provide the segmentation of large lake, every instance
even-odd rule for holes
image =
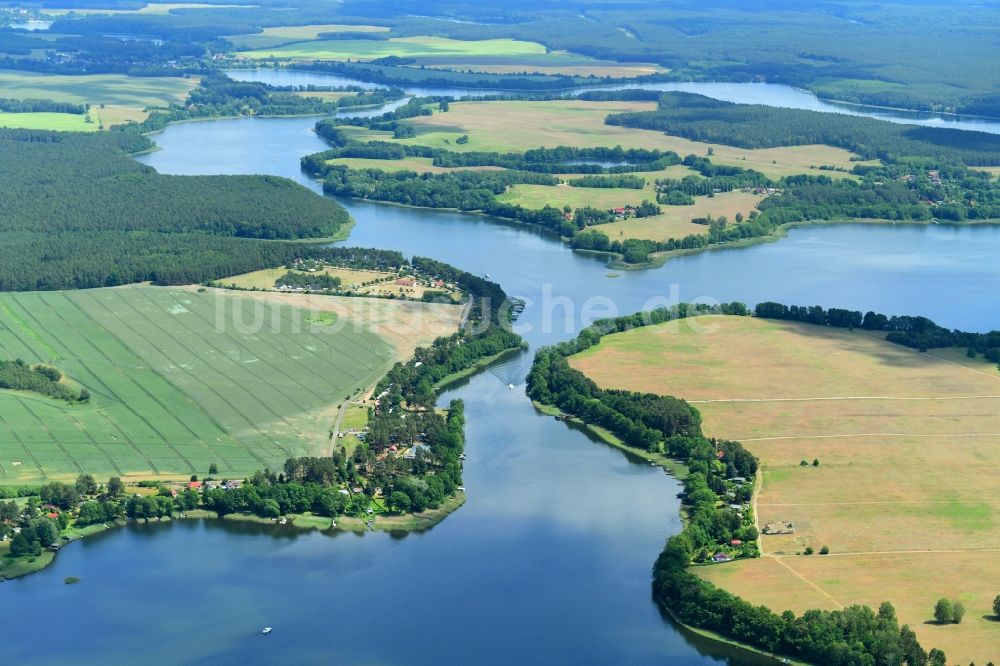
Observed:
[[[0,586],[0,604],[17,611],[5,615],[4,659],[12,663],[121,662],[141,658],[144,663],[507,663],[748,664],[756,661],[683,634],[664,618],[650,598],[649,572],[665,538],[679,530],[677,483],[659,470],[591,440],[580,430],[535,413],[522,388],[531,353],[525,353],[479,374],[441,397],[465,400],[468,422],[467,505],[429,532],[407,536],[298,533],[215,521],[129,527],[68,546],[47,571]],[[348,242],[435,257],[499,281],[509,293],[530,302],[517,326],[533,347],[569,338],[589,319],[677,300],[768,300],[927,315],[945,325],[978,330],[1000,327],[995,296],[1000,288],[1000,230],[995,227],[830,226],[795,229],[780,242],[678,258],[655,270],[611,272],[601,260],[571,253],[560,241],[529,228],[471,215],[344,201],[357,223]],[[164,173],[267,173],[291,177],[319,189],[298,172],[298,157],[325,147],[310,131],[314,119],[243,119],[173,125],[155,138],[163,150],[140,158]],[[81,576],[81,585],[64,586],[64,576]],[[257,633],[264,624],[276,628],[267,639]],[[57,627],[38,640],[40,627]]]

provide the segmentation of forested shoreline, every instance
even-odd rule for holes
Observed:
[[[678,398],[600,388],[582,373],[570,367],[567,358],[599,343],[604,336],[684,318],[714,314],[749,316],[749,309],[742,302],[713,306],[684,304],[595,322],[573,340],[538,350],[528,378],[528,394],[534,401],[555,406],[585,422],[605,427],[629,445],[646,451],[664,452],[684,463],[690,472],[684,482],[683,503],[687,518],[682,532],[668,538],[653,568],[653,596],[680,622],[763,651],[822,664],[901,663],[911,666],[945,665],[945,654],[939,650],[925,651],[908,625],[899,626],[893,606],[884,601],[876,612],[867,606],[856,605],[837,611],[810,610],[799,616],[788,610],[779,615],[764,606],[755,606],[691,573],[690,567],[705,560],[709,551],[725,552],[728,557],[757,557],[757,531],[752,522],[745,525],[724,498],[728,491],[739,499],[746,486],[732,483],[737,475],[753,480],[759,461],[739,443],[704,437],[697,410]],[[754,541],[738,553],[728,553],[722,545],[735,536]]]
[[[0,291],[98,287],[148,281],[163,285],[199,282],[285,263],[312,250],[301,243],[282,242],[332,237],[350,219],[342,207],[289,180],[270,176],[164,176],[130,158],[128,154],[148,149],[153,144],[142,135],[127,133],[69,133],[0,129]]]

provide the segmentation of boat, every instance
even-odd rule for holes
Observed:
[[[261,631],[262,636],[263,635],[267,635],[271,633],[272,631],[272,627],[264,627]]]
[[[508,389],[513,390],[515,388],[513,384],[508,384]]]

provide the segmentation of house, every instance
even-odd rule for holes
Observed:
[[[403,458],[408,460],[412,460],[416,458],[418,451],[422,451],[426,454],[430,454],[430,449],[427,445],[418,443],[411,447],[403,454]]]
[[[742,541],[739,539],[732,539],[730,543],[731,546],[735,546],[737,547],[742,546]]]
[[[190,481],[187,485],[186,487],[190,489],[195,489],[193,490],[199,489],[202,487],[202,483],[199,481]]]
[[[732,561],[733,558],[725,553],[719,552],[711,557],[713,562],[718,563],[722,563]]]

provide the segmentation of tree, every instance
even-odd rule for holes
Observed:
[[[945,654],[942,650],[934,648],[929,652],[929,662],[930,666],[947,666],[947,659]]]
[[[936,621],[943,624],[952,621],[953,613],[953,609],[952,602],[946,598],[940,598],[936,604],[934,610],[934,616]]]
[[[995,618],[1000,619],[1000,595],[997,595],[993,602],[993,612]]]
[[[55,522],[48,518],[42,517],[32,523],[32,527],[41,546],[47,547],[56,542],[59,536],[59,529]]]
[[[397,490],[392,493],[390,497],[390,504],[393,508],[395,510],[400,513],[404,513],[409,510],[411,503],[409,495],[402,491]]]
[[[965,613],[965,608],[961,601],[955,600],[952,605],[952,622],[956,624],[961,623]]]
[[[812,555],[814,552],[813,548],[811,546],[804,548],[803,554],[806,555]]]
[[[97,493],[98,486],[93,476],[89,474],[80,474],[75,482],[75,486],[79,494],[84,495],[93,495]]]
[[[814,459],[811,466],[818,467],[819,465],[820,464],[818,459]]]
[[[208,471],[209,475],[217,475],[218,473],[218,467],[216,463],[212,463],[209,467]]]
[[[10,554],[15,557],[22,557],[40,554],[41,550],[40,544],[37,540],[29,539],[23,531],[14,536],[11,542],[10,549]]]
[[[124,493],[125,488],[124,484],[119,477],[112,477],[108,479],[107,488],[107,492],[110,497],[115,498],[119,497],[120,495]]]
[[[825,555],[829,554],[830,550],[828,546],[824,545],[820,550],[819,552],[821,555]]]

